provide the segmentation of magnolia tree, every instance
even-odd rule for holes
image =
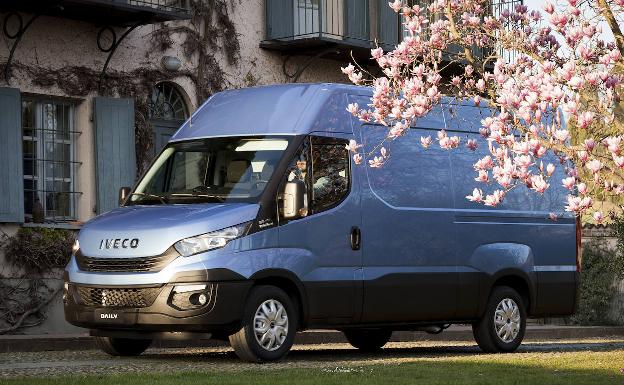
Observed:
[[[451,151],[463,144],[473,151],[480,145],[488,146],[489,153],[474,164],[476,187],[466,199],[489,206],[498,206],[512,189],[526,188],[540,195],[555,184],[562,184],[571,192],[560,208],[576,215],[591,214],[597,223],[620,214],[624,207],[616,204],[606,213],[599,202],[607,200],[618,202],[617,197],[624,194],[624,106],[621,97],[624,68],[624,37],[618,24],[624,20],[624,0],[568,0],[564,3],[544,2],[542,10],[529,10],[522,4],[494,15],[489,0],[435,0],[428,6],[409,6],[399,0],[388,4],[402,17],[406,37],[390,53],[377,48],[370,53],[383,72],[383,77],[371,77],[363,68],[351,64],[342,70],[354,84],[373,86],[374,92],[370,105],[349,104],[348,110],[362,120],[383,125],[389,129],[385,141],[399,140],[416,121],[441,102],[443,93],[496,111],[481,121],[482,144],[440,131],[435,138],[421,137],[422,146],[438,145]],[[371,167],[380,167],[389,159],[388,150],[381,145],[372,153],[364,152],[361,145],[353,141],[348,146],[356,163],[367,161]],[[557,167],[564,167],[565,179],[551,177]],[[555,155],[558,162],[545,162],[548,153]],[[514,52],[515,60],[504,60],[509,52]],[[449,76],[450,67],[462,69]],[[574,139],[567,127],[574,127]],[[559,214],[551,213],[554,221]]]

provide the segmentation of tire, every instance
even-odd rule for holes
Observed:
[[[343,331],[348,342],[354,347],[362,351],[371,352],[378,351],[389,341],[392,334],[392,330],[380,329],[355,329],[351,330],[347,330]]]
[[[494,288],[489,298],[485,312],[482,318],[477,322],[472,325],[473,333],[475,339],[479,347],[485,352],[490,353],[513,352],[520,346],[525,334],[527,313],[526,312],[526,305],[524,301],[517,291],[507,286],[500,286]],[[500,323],[495,322],[495,316],[499,319]],[[497,308],[500,314],[497,317]],[[497,331],[501,331],[501,336]]]
[[[152,341],[151,339],[129,339],[109,337],[96,337],[95,341],[97,347],[106,353],[113,356],[136,356],[142,353],[151,345]]]
[[[296,305],[290,297],[281,289],[274,286],[264,285],[254,287],[248,297],[245,308],[240,330],[229,336],[230,343],[238,357],[245,361],[256,362],[276,361],[285,357],[292,347],[297,329],[298,323],[298,314]],[[265,334],[261,332],[266,329]]]

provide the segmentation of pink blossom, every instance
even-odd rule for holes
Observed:
[[[476,140],[474,139],[469,139],[466,144],[466,147],[470,150],[474,151],[478,148],[478,144]]]
[[[358,165],[362,163],[362,158],[361,154],[358,153],[353,155],[353,160],[356,165]]]
[[[478,176],[475,179],[475,181],[485,183],[489,182],[489,179],[488,172],[483,170],[479,170],[478,172]]]
[[[350,113],[354,115],[358,114],[359,106],[357,103],[352,103],[348,105],[347,110]]]
[[[344,74],[349,75],[353,74],[355,67],[351,64],[349,64],[349,65],[345,67],[341,67],[341,70]]]
[[[580,128],[584,129],[588,127],[592,121],[594,117],[594,113],[590,111],[585,111],[578,116],[578,124]]]
[[[624,168],[624,156],[621,156],[613,155],[613,160],[615,165],[620,168]]]
[[[544,192],[550,185],[544,180],[543,176],[539,175],[535,175],[531,177],[531,183],[532,189],[539,193],[544,193]]]
[[[577,188],[578,192],[582,195],[586,195],[588,190],[587,191],[587,186],[585,183],[581,182],[582,183],[577,184]]]
[[[371,56],[376,60],[380,59],[383,55],[383,49],[381,48],[371,49]]]
[[[496,206],[501,202],[505,195],[504,191],[500,190],[497,190],[493,192],[495,193],[486,196],[484,203],[487,206],[495,207]]]
[[[596,211],[595,213],[594,211],[593,217],[594,221],[598,224],[600,224],[604,221],[604,217],[601,211]]]
[[[596,142],[591,138],[587,139],[585,139],[583,145],[585,149],[589,152],[590,152],[595,148]]]
[[[396,12],[398,13],[402,9],[403,5],[401,0],[395,0],[394,2],[390,2],[388,3],[391,8]]]
[[[426,149],[427,148],[431,145],[432,141],[431,135],[426,137],[421,137],[420,139],[422,147]]]
[[[558,219],[558,215],[556,213],[550,212],[549,214],[549,218],[553,221],[557,221]]]
[[[598,160],[597,159],[593,159],[587,163],[587,168],[595,174],[603,167],[602,163]]]
[[[472,195],[469,195],[465,197],[470,201],[475,202],[481,202],[483,199],[483,195],[482,191],[476,188],[475,188],[472,193]]]
[[[373,168],[379,168],[383,165],[384,161],[384,158],[375,156],[373,159],[369,160],[369,166]]]
[[[621,150],[620,143],[621,145],[621,137],[608,137],[605,139],[605,143],[607,147],[608,151],[614,154],[619,154]]]
[[[569,138],[569,133],[566,129],[555,130],[553,137],[554,135],[555,139],[563,143],[564,142]]]
[[[572,177],[567,177],[562,180],[562,182],[563,186],[569,190],[572,190],[575,184],[576,180],[576,178]]]
[[[549,1],[546,1],[543,6],[544,11],[548,13],[548,14],[552,14],[554,12],[554,8],[553,4]]]
[[[348,151],[353,152],[357,152],[357,149],[361,147],[363,147],[362,146],[358,144],[355,140],[351,139],[347,145],[345,146]]]
[[[551,176],[553,174],[555,170],[555,166],[551,163],[549,163],[546,168],[547,174],[549,176]]]
[[[488,155],[477,161],[474,165],[475,170],[479,171],[480,170],[488,170],[492,168],[493,166],[493,162],[491,156]]]

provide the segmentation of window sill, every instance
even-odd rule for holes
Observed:
[[[60,223],[37,223],[27,222],[23,224],[23,227],[32,228],[53,228],[57,229],[76,230],[80,230],[83,224],[82,222]]]

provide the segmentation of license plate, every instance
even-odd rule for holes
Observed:
[[[94,313],[94,317],[96,322],[100,323],[121,324],[127,325],[128,324],[133,324],[135,321],[136,314],[117,310],[105,309],[97,309]]]

